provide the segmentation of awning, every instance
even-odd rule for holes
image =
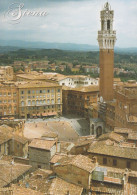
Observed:
[[[11,120],[16,119],[13,117],[8,118]]]
[[[48,115],[49,116],[57,115],[57,112],[49,112]]]
[[[48,116],[48,113],[42,113],[42,116]]]

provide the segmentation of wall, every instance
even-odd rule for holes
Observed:
[[[100,82],[100,96],[102,96],[105,101],[112,100],[113,98],[113,78],[114,62],[114,50],[110,49],[106,50],[108,49],[101,49],[100,52]]]
[[[69,165],[62,166],[64,165],[54,166],[53,169],[54,171],[57,175],[65,180],[74,184],[82,186],[87,189],[89,188],[89,172],[86,171],[75,166],[71,165],[67,164]]]
[[[2,143],[0,146],[0,156],[4,155],[8,155],[8,142],[4,142],[6,143]]]
[[[56,145],[54,145],[51,149],[50,151],[46,150],[39,149],[37,148],[29,147],[29,155],[30,165],[34,166],[32,167],[34,168],[38,168],[38,165],[40,165],[42,169],[43,168],[50,169],[50,164],[49,162],[50,160],[56,152]]]
[[[38,115],[41,117],[44,112],[44,114],[53,113],[57,113],[52,115],[61,114],[62,114],[62,90],[61,86],[58,87],[43,87],[33,88],[19,89],[19,117],[23,118],[28,118]],[[40,94],[40,89],[43,92],[41,93]],[[46,91],[50,90],[50,92],[49,93]],[[58,89],[60,89],[60,92],[58,92]],[[30,91],[30,94],[28,94],[28,91]],[[22,90],[23,92],[25,94],[22,94]],[[21,103],[24,102],[24,105]],[[53,92],[51,91],[54,90]],[[59,101],[60,98],[60,103]]]
[[[89,157],[92,158],[94,156],[98,157],[97,158],[97,162],[101,165],[113,167],[117,168],[126,169],[127,167],[127,162],[129,161],[131,164],[131,168],[129,169],[136,171],[137,171],[137,160],[128,159],[116,157],[113,157],[105,155],[94,154],[90,154]],[[103,164],[103,158],[107,158],[107,164]],[[113,159],[116,160],[117,160],[117,166],[114,166],[113,163]]]
[[[23,144],[13,139],[9,141],[9,155],[19,156],[20,157],[27,157],[28,149],[28,142],[25,144]]]

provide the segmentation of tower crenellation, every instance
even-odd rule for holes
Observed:
[[[117,31],[113,30],[113,22],[114,12],[111,8],[108,2],[104,5],[104,6],[103,10],[100,12],[101,24],[101,29],[102,30],[98,31],[98,41],[100,49],[114,49],[114,47],[116,40],[116,32]]]

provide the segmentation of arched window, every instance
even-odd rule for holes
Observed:
[[[32,105],[35,105],[35,100],[33,100],[32,103]]]
[[[110,20],[107,20],[107,30],[110,30]]]
[[[29,99],[28,101],[28,105],[30,106],[31,105],[31,101]]]
[[[21,104],[21,106],[24,106],[24,101],[22,101]]]

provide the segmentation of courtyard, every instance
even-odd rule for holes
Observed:
[[[60,141],[70,141],[72,142],[77,140],[79,136],[82,136],[89,135],[89,125],[88,121],[84,118],[79,117],[74,115],[69,115],[65,116],[62,116],[58,118],[37,119],[31,119],[27,120],[25,125],[24,132],[24,136],[30,139],[36,138],[40,138],[44,133],[48,132],[52,132],[57,133]]]

